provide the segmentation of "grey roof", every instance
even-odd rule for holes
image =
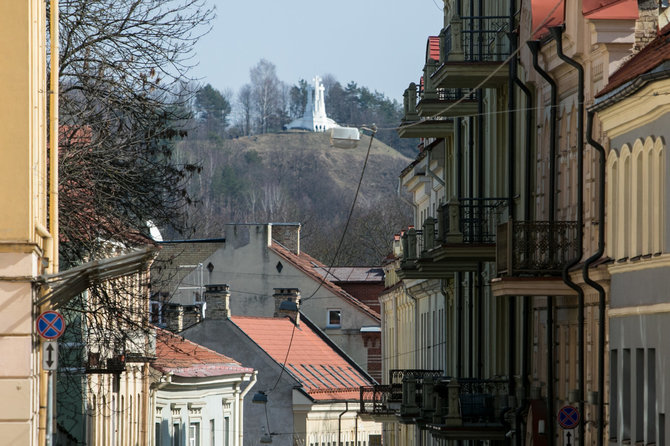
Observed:
[[[329,272],[328,279],[334,282],[382,282],[384,279],[383,267],[332,267]],[[327,268],[319,267],[315,267],[314,269],[321,277],[325,276],[328,270]]]

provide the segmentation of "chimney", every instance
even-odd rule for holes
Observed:
[[[289,315],[296,321],[296,325],[299,325],[299,316],[300,294],[299,289],[295,288],[274,288],[274,293],[273,295],[275,303],[275,311],[273,317],[282,317],[285,315]],[[280,310],[281,303],[285,301],[295,303],[299,311],[284,310]]]
[[[166,324],[166,330],[177,333],[182,331],[184,326],[184,309],[182,305],[178,304],[167,304],[163,306],[163,316],[165,320]]]
[[[206,285],[205,296],[205,301],[207,306],[206,313],[206,317],[213,320],[222,320],[227,319],[231,316],[230,307],[230,298],[229,285],[225,284],[211,284]]]
[[[183,317],[183,328],[187,328],[196,324],[201,321],[201,314],[200,307],[196,305],[190,306],[184,306]]]
[[[659,24],[659,6],[657,0],[638,0],[638,10],[639,16],[635,25],[635,41],[633,50],[633,54],[637,53],[658,36]]]
[[[269,228],[270,238],[277,242],[296,255],[300,255],[300,235],[301,223],[269,223]]]

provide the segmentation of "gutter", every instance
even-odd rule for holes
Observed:
[[[598,429],[598,446],[603,446],[604,424],[604,366],[605,344],[605,323],[606,313],[605,290],[600,284],[592,280],[589,276],[589,268],[593,262],[601,258],[604,252],[605,238],[605,229],[604,225],[605,213],[605,159],[606,157],[604,148],[592,137],[593,127],[593,120],[595,111],[592,109],[588,111],[586,137],[587,141],[599,154],[599,183],[598,188],[600,200],[598,207],[598,247],[596,252],[584,262],[582,273],[585,283],[592,287],[598,292],[599,298],[598,302],[599,310],[598,373],[598,407],[597,411]]]
[[[246,386],[244,390],[240,393],[238,397],[237,408],[237,418],[238,441],[237,446],[243,446],[243,433],[244,429],[243,420],[243,416],[244,412],[243,407],[244,399],[248,392],[253,388],[257,381],[257,377],[258,371],[254,370],[250,383]]]
[[[578,70],[578,102],[577,133],[578,137],[577,146],[577,255],[563,269],[563,282],[578,293],[578,354],[579,362],[578,373],[579,413],[584,414],[585,353],[584,322],[584,290],[571,280],[569,272],[571,268],[578,264],[583,254],[583,215],[584,211],[583,196],[583,181],[584,171],[583,167],[584,145],[584,70],[581,64],[563,53],[562,42],[562,36],[563,30],[562,26],[550,27],[550,31],[556,42],[556,49],[558,57],[569,65]],[[578,427],[578,438],[584,439],[584,417],[581,417]]]
[[[342,417],[345,413],[349,411],[348,405],[348,401],[345,401],[345,410],[339,414],[338,419],[338,446],[342,446],[341,433],[341,425]]]

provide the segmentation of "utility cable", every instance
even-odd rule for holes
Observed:
[[[356,190],[348,216],[337,247],[330,264],[326,273],[322,278],[317,287],[307,298],[301,299],[301,303],[310,299],[315,295],[325,282],[335,264],[351,221],[364,176],[367,167],[372,144],[377,128],[373,125],[371,129],[368,130],[372,131],[364,163],[362,168],[361,173]],[[285,358],[282,364],[282,368],[276,382],[272,388],[268,393],[268,395],[274,391],[278,385],[281,378],[286,368],[286,366],[293,342],[296,326],[294,322],[291,335]]]

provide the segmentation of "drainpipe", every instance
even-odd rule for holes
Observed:
[[[515,216],[514,192],[515,182],[515,161],[516,123],[516,111],[515,83],[512,81],[517,78],[517,58],[515,54],[517,45],[516,37],[514,31],[514,17],[516,6],[514,0],[510,0],[509,7],[509,26],[508,35],[510,43],[510,54],[514,55],[509,61],[508,90],[508,111],[507,115],[508,125],[508,151],[507,156],[508,168],[507,183],[508,203],[508,211],[509,219],[513,220]],[[508,309],[508,340],[509,344],[508,351],[508,395],[515,395],[515,381],[514,377],[515,373],[516,351],[516,304],[517,296],[509,296]]]
[[[578,136],[577,143],[577,255],[563,268],[563,281],[578,293],[578,353],[579,359],[578,378],[579,408],[580,414],[584,413],[584,379],[585,362],[584,329],[584,290],[571,280],[569,274],[569,269],[578,264],[581,259],[583,250],[583,163],[584,141],[584,71],[582,65],[575,60],[565,55],[562,46],[562,34],[563,30],[561,26],[551,27],[550,31],[556,42],[557,55],[562,60],[576,69],[578,73],[578,108],[577,131]],[[582,416],[578,428],[578,434],[581,444],[584,444],[584,422]]]
[[[341,421],[342,417],[345,413],[349,411],[348,406],[348,401],[345,401],[345,410],[339,414],[338,419],[338,446],[342,446],[341,433]]]
[[[557,127],[556,111],[558,106],[557,91],[557,85],[551,76],[539,66],[538,57],[541,45],[540,41],[528,41],[527,44],[533,56],[533,66],[538,73],[547,81],[550,86],[550,117],[549,168],[550,172],[549,185],[549,212],[548,221],[553,222],[555,218],[555,199],[556,187],[555,183],[556,177],[556,125]]]
[[[238,399],[237,406],[238,441],[237,446],[243,446],[243,409],[244,399],[248,392],[253,388],[257,381],[257,377],[258,371],[254,370],[250,383],[245,388],[239,395]],[[268,434],[269,432],[269,425],[268,427]]]
[[[532,96],[531,92],[523,82],[515,74],[514,81],[526,97],[525,106],[525,158],[524,199],[523,218],[526,222],[531,220],[531,198],[532,158],[532,120],[533,116],[532,111]],[[529,395],[529,389],[530,361],[529,354],[531,343],[530,336],[529,321],[531,298],[530,296],[522,296],[522,330],[521,337],[522,341],[521,362],[522,366],[521,375],[521,384],[526,393],[525,395]],[[517,410],[518,426],[522,426],[524,422],[521,416],[527,405],[527,396]],[[522,428],[516,438],[518,446],[525,444],[526,429]]]
[[[531,125],[533,121],[533,96],[530,90],[519,77],[515,72],[514,81],[526,98],[526,104],[525,145],[524,152],[526,166],[525,166],[523,190],[524,195],[523,212],[523,219],[530,222],[531,216],[531,180],[533,173],[531,166],[533,161],[532,146],[533,131]],[[528,354],[530,350],[530,340],[528,323],[529,321],[531,296],[521,296],[521,342],[523,343],[521,353],[521,385],[528,396],[530,389],[530,383],[528,379],[530,375],[530,359]],[[517,410],[517,425],[521,427],[524,422],[521,414],[527,405],[527,395]],[[526,429],[522,428],[516,438],[517,444],[519,446],[525,444]]]
[[[533,56],[533,65],[536,71],[549,83],[551,96],[550,99],[550,145],[549,168],[550,172],[549,191],[549,206],[548,219],[550,223],[554,221],[555,217],[555,207],[556,147],[556,112],[558,99],[557,98],[557,87],[555,82],[548,73],[541,68],[538,62],[538,55],[541,45],[539,41],[528,41],[527,44]],[[553,296],[547,296],[546,325],[547,351],[547,407],[549,414],[547,428],[548,443],[551,446],[555,443],[554,432],[554,375],[553,365],[554,361],[553,334]]]
[[[445,186],[445,181],[443,180],[431,170],[430,166],[431,160],[431,156],[432,150],[428,150],[427,153],[427,158],[426,171],[429,175],[429,176],[437,181],[441,186]]]
[[[598,376],[598,408],[597,412],[598,426],[598,437],[597,446],[603,446],[604,424],[604,366],[605,344],[605,303],[605,290],[600,284],[592,280],[589,276],[589,268],[591,264],[600,258],[604,254],[605,236],[605,229],[604,225],[605,215],[605,149],[592,137],[593,125],[594,111],[590,110],[587,115],[587,121],[586,140],[599,154],[599,196],[600,200],[598,208],[598,247],[596,253],[587,259],[584,264],[582,271],[583,277],[586,283],[597,291],[599,296],[599,319]]]

